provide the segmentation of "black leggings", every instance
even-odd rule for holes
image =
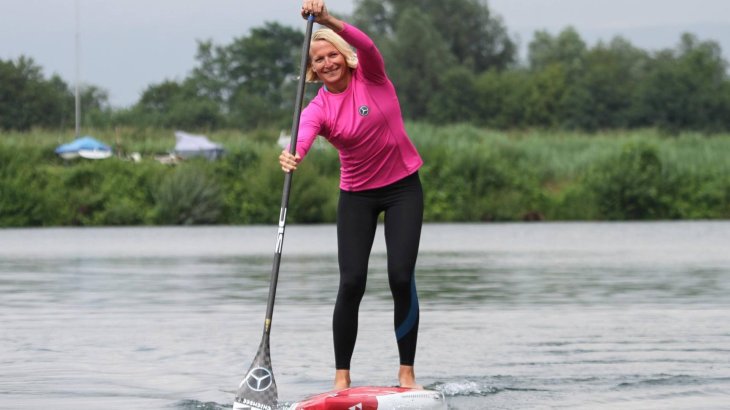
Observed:
[[[340,271],[340,283],[333,316],[334,349],[337,369],[349,369],[357,335],[359,306],[365,291],[369,258],[380,212],[385,212],[384,225],[387,250],[387,262],[389,283],[394,302],[394,324],[401,365],[413,365],[415,357],[419,319],[419,309],[414,272],[418,251],[423,215],[423,194],[418,172],[385,187],[357,192],[340,191],[337,219],[338,247],[338,256]]]

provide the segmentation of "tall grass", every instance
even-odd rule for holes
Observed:
[[[589,134],[539,130],[496,131],[465,125],[435,126],[422,123],[407,123],[406,128],[426,163],[421,171],[425,191],[426,221],[573,220],[730,218],[730,135],[706,135],[689,133],[668,137],[655,130],[611,131]],[[53,148],[74,138],[73,132],[38,131],[0,134],[0,226],[148,224],[171,223],[223,223],[227,224],[276,223],[283,178],[277,162],[279,129],[273,129],[244,133],[228,129],[207,134],[210,139],[223,144],[228,154],[217,162],[193,161],[174,167],[156,162],[154,156],[173,151],[175,143],[174,130],[122,128],[111,130],[89,130],[85,132],[116,148],[118,158],[95,162],[83,160],[64,161],[53,155]],[[334,221],[338,190],[339,164],[337,152],[324,141],[318,141],[296,174],[290,211],[291,222],[313,223]],[[142,154],[141,164],[126,160],[132,151]],[[174,170],[185,167],[183,174]]]

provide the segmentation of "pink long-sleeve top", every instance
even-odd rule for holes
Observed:
[[[382,187],[397,181],[417,171],[424,162],[406,133],[397,96],[393,85],[386,75],[383,58],[372,40],[356,27],[347,24],[338,34],[357,50],[358,66],[354,70],[348,88],[340,93],[330,93],[324,86],[302,112],[301,116],[296,149],[300,156],[304,158],[318,135],[325,137],[339,152],[341,168],[340,177],[340,189],[347,191],[360,191]]]

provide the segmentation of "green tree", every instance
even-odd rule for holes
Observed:
[[[564,64],[554,63],[531,75],[528,82],[528,89],[524,99],[525,111],[525,125],[541,127],[557,128],[562,125],[565,117],[565,99],[568,94],[570,85],[570,75]]]
[[[113,110],[109,102],[109,96],[106,90],[96,86],[84,84],[80,86],[79,100],[81,113],[81,126],[90,127],[108,127],[112,125]]]
[[[399,99],[405,116],[411,118],[425,118],[428,113],[428,107],[432,97],[441,87],[441,78],[444,68],[452,65],[454,58],[449,51],[447,45],[437,32],[429,29],[431,18],[422,12],[418,8],[412,7],[402,14],[397,30],[394,35],[395,39],[386,56],[386,61],[393,61],[397,58],[400,62],[390,70],[391,77],[397,88]],[[434,60],[441,64],[433,64]]]
[[[568,26],[557,35],[553,35],[546,31],[537,31],[528,46],[529,52],[528,56],[529,68],[533,74],[529,80],[530,88],[525,100],[526,108],[526,121],[529,126],[544,126],[553,128],[565,126],[568,122],[570,100],[588,100],[590,96],[585,89],[580,87],[577,82],[584,71],[587,52],[587,46],[575,29]]]
[[[700,42],[694,35],[684,34],[678,47],[674,50],[664,50],[658,53],[652,61],[648,69],[647,79],[640,84],[639,102],[644,122],[656,125],[670,132],[675,132],[685,129],[695,129],[713,131],[727,129],[728,123],[727,118],[730,111],[730,83],[728,79],[727,64],[723,57],[718,43],[711,41]]]
[[[455,57],[458,64],[466,67],[477,74],[491,68],[503,69],[515,62],[516,44],[509,36],[506,28],[500,17],[493,15],[486,2],[479,0],[425,0],[417,2],[406,0],[361,0],[357,2],[353,18],[355,24],[362,28],[378,42],[393,35],[400,30],[403,15],[413,8],[417,8],[430,19],[421,21],[424,30],[438,33],[445,42],[451,54]]]
[[[199,43],[197,58],[199,66],[194,69],[190,81],[199,96],[205,96],[221,105],[233,125],[245,128],[254,128],[284,120],[291,115],[292,104],[296,81],[296,76],[303,37],[302,32],[270,22],[261,27],[252,29],[249,36],[237,38],[230,44],[225,46],[214,46],[209,42]]]
[[[385,57],[387,70],[397,89],[404,115],[409,118],[416,119],[463,121],[472,118],[475,104],[468,95],[476,96],[473,89],[468,89],[473,77],[489,69],[504,70],[515,62],[516,44],[509,36],[500,18],[493,15],[485,2],[478,0],[427,0],[415,3],[403,0],[362,0],[357,3],[352,22],[372,37]],[[455,76],[465,74],[462,82]],[[458,96],[461,91],[467,96]]]
[[[454,66],[441,75],[440,86],[438,90],[430,100],[427,108],[429,121],[440,123],[468,122],[472,122],[477,119],[478,101],[478,95],[475,86],[476,80],[474,74],[464,66]]]
[[[73,97],[70,93],[67,85],[57,76],[53,76],[49,81],[45,79],[41,67],[36,64],[32,58],[21,56],[15,61],[8,61],[0,60],[0,129],[11,130],[26,130],[34,126],[59,128],[69,123],[73,123]]]
[[[587,51],[587,46],[578,33],[573,27],[567,27],[556,36],[551,35],[548,31],[537,31],[528,46],[528,57],[529,65],[532,70],[539,71],[545,69],[554,64],[561,64],[572,73],[580,71],[583,67]]]
[[[220,106],[210,99],[197,93],[194,85],[190,79],[182,83],[167,81],[149,86],[143,93],[138,103],[133,107],[134,121],[139,125],[170,128],[199,129],[206,129],[217,128],[223,124],[224,118],[220,111]]]
[[[530,83],[531,73],[523,69],[513,69],[504,71],[490,70],[481,74],[476,80],[475,84],[476,102],[476,124],[503,129],[523,127],[526,123],[527,108],[526,103],[530,90]]]
[[[11,130],[27,130],[33,127],[40,127],[57,129],[73,126],[75,107],[74,94],[66,82],[56,75],[46,79],[40,66],[36,64],[32,58],[21,56],[15,61],[8,61],[0,60],[0,129]],[[105,90],[92,85],[81,85],[80,90],[80,97],[81,109],[84,119],[96,118],[100,112],[109,112],[108,96]]]
[[[627,128],[635,124],[636,90],[645,78],[649,59],[648,53],[634,47],[625,39],[617,37],[607,44],[599,42],[597,46],[587,52],[583,60],[583,70],[577,75],[565,98],[565,117],[562,122],[565,128],[574,128],[591,131],[610,128]]]

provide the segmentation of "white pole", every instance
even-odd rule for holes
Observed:
[[[79,1],[75,0],[75,20],[76,24],[75,39],[75,106],[75,134],[77,138],[80,137],[80,96],[79,92],[80,70],[80,60],[79,56],[80,52],[79,17]]]

